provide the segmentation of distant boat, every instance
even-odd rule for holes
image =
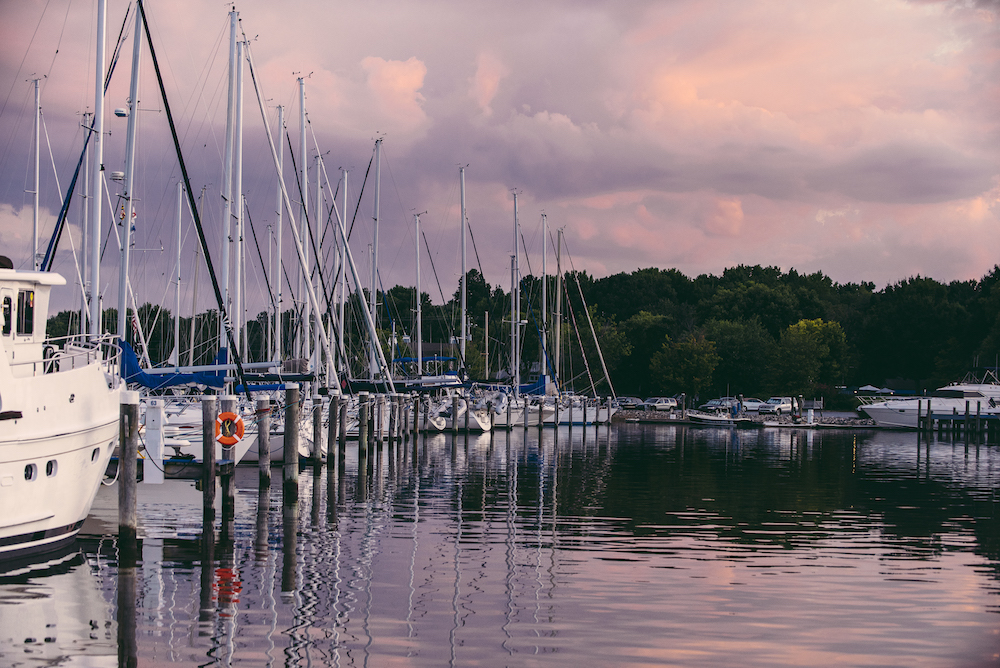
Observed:
[[[713,426],[744,427],[748,428],[753,427],[759,427],[763,425],[750,418],[742,417],[733,417],[729,415],[710,413],[705,413],[694,411],[688,411],[687,418],[693,422]]]
[[[939,388],[928,396],[899,398],[871,402],[860,406],[859,411],[864,412],[881,427],[917,429],[918,411],[927,412],[929,404],[932,413],[936,415],[957,413],[964,416],[967,403],[971,414],[975,414],[978,406],[981,414],[1000,415],[1000,380],[992,373],[988,373],[983,379],[970,378]]]
[[[118,371],[118,353],[113,337],[90,341],[81,338],[45,339],[50,289],[66,283],[63,277],[55,273],[14,270],[10,259],[0,256],[0,307],[3,321],[0,327],[0,560],[56,549],[74,538],[89,512],[118,439],[120,393],[124,385]]]

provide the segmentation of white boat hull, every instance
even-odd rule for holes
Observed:
[[[118,439],[120,384],[105,373],[103,363],[96,360],[79,368],[14,378],[6,366],[0,373],[0,395],[5,416],[21,415],[0,421],[0,558],[10,558],[53,549],[74,537],[88,513]]]

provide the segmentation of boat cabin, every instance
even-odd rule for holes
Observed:
[[[33,375],[32,363],[43,362],[50,289],[54,286],[64,285],[67,281],[58,274],[48,272],[20,271],[13,269],[9,259],[0,255],[0,347],[8,364],[10,364],[14,377]]]

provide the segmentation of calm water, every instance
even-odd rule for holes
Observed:
[[[1000,447],[920,441],[914,433],[782,430],[736,431],[649,425],[622,425],[598,430],[529,431],[478,437],[437,436],[398,448],[381,447],[360,469],[353,442],[339,473],[301,471],[299,507],[283,508],[279,468],[272,489],[260,496],[255,468],[239,472],[233,522],[217,522],[213,541],[202,540],[200,496],[191,483],[175,481],[140,488],[141,560],[136,569],[118,569],[114,536],[116,488],[103,488],[87,530],[98,534],[79,541],[76,550],[44,569],[0,576],[0,665],[118,665],[119,648],[143,665],[347,666],[424,665],[746,665],[979,666],[1000,664]]]

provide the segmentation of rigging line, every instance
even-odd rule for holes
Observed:
[[[247,218],[262,269],[264,281],[272,308],[275,308],[275,303],[264,260],[263,261],[261,250],[250,213],[249,208],[246,204],[245,198],[243,198],[244,206],[244,212]]]
[[[580,348],[581,357],[583,361],[590,384],[595,397],[597,396],[595,384],[591,373],[589,364],[579,331],[576,320],[575,312],[569,299],[568,285],[564,282],[564,288],[566,292],[567,304],[573,325],[573,329],[578,341]]]
[[[97,119],[92,119],[90,128],[84,140],[84,144],[72,179],[61,209],[40,269],[44,271],[50,271],[66,221],[69,209],[78,179],[86,154],[88,144],[94,132],[94,125]],[[109,65],[104,81],[103,92],[106,94],[118,61],[128,20],[128,12],[127,12],[120,31],[117,44]],[[93,289],[95,293],[99,292],[99,287],[94,285]]]
[[[253,400],[247,385],[238,347],[235,340],[232,323],[224,302],[202,225],[200,216],[197,210],[186,164],[183,157],[176,128],[164,85],[144,8],[143,0],[137,0],[137,7],[142,16],[142,22],[172,137],[194,220],[217,301],[230,348],[230,352],[237,368],[239,381],[243,386],[248,402]]]
[[[321,265],[322,257],[317,248],[314,234],[309,218],[308,207],[304,205],[302,214],[305,218],[306,227],[313,255],[317,260],[316,265],[312,273],[319,277],[322,295],[326,303],[326,314],[329,324],[335,322],[332,310],[331,293],[327,288],[324,272]],[[286,132],[286,138],[289,145],[290,156],[300,199],[304,200],[301,183],[293,149],[291,143],[290,134]],[[337,343],[334,347],[339,351],[339,339],[335,330],[330,344]],[[305,278],[311,282],[311,275]],[[318,319],[322,322],[322,313]],[[257,80],[254,78],[255,86]]]
[[[447,331],[449,339],[454,336],[455,328],[453,319],[446,319],[445,300],[442,287],[438,276],[433,258],[431,254],[426,234],[421,229],[421,235],[423,238],[431,266],[442,300],[442,305],[438,307],[442,315],[442,322],[447,322]],[[459,353],[459,356],[462,367],[466,367],[464,358]],[[421,298],[418,293],[417,298]]]
[[[66,25],[68,22],[68,17],[71,6],[71,3],[67,3],[66,15],[64,17],[64,21],[60,33],[49,69],[46,75],[45,74],[46,79],[51,75],[54,65],[57,54],[58,55],[60,48],[62,39],[64,35]]]
[[[17,81],[19,80],[20,74],[22,68],[43,20],[51,0],[47,0],[37,24],[17,70],[11,86],[5,99],[2,106],[0,106],[0,117],[2,117]]]
[[[524,251],[525,260],[528,266],[528,275],[534,275],[530,262],[530,259],[525,239],[522,231],[519,230],[521,239],[522,247]]]
[[[479,269],[480,274],[485,282],[485,276],[483,270],[472,230],[471,221],[470,221],[467,227],[469,232],[473,247]],[[487,286],[489,285],[487,281]]]
[[[572,255],[567,244],[566,251],[569,258],[582,303],[584,308],[594,341],[605,379],[613,396],[617,396],[614,390],[597,336],[583,293],[581,284],[579,278],[579,273],[575,268]]]
[[[60,184],[50,140],[45,121],[44,115],[40,113],[40,116],[52,167],[56,188],[56,192],[62,197]],[[86,301],[86,293],[77,255],[75,244],[73,241],[72,232],[69,235],[74,265],[82,296]],[[62,207],[62,200],[59,205]]]
[[[351,221],[351,224],[348,230],[347,237],[349,243],[351,235],[359,212],[361,201],[373,162],[374,162],[374,149],[368,165],[356,203],[355,211]]]

